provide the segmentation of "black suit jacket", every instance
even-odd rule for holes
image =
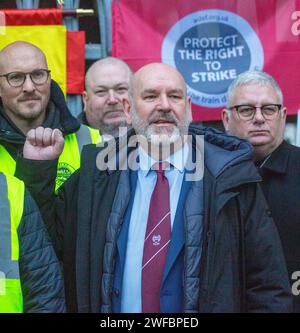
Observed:
[[[300,148],[283,141],[281,145],[273,152],[264,165],[260,168],[260,172],[263,178],[262,188],[272,213],[272,215],[277,226],[282,243],[290,280],[292,286],[294,309],[295,312],[300,312]]]

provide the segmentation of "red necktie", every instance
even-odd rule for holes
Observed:
[[[144,244],[144,248],[142,265],[142,312],[149,313],[160,312],[160,292],[162,277],[170,241],[171,234],[170,211],[169,188],[169,184],[160,163],[159,170],[156,170],[157,175],[157,179],[155,187],[151,197],[148,220]]]

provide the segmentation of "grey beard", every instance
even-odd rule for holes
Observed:
[[[188,133],[189,121],[187,117],[183,122],[179,122],[174,116],[170,114],[168,115],[164,115],[164,118],[175,121],[176,126],[172,131],[164,129],[155,129],[151,127],[148,122],[141,119],[134,109],[131,114],[132,120],[132,125],[135,129],[136,133],[145,136],[148,142],[151,142],[155,144],[168,144],[173,143],[181,137],[181,138]]]
[[[101,124],[100,129],[101,134],[104,134],[109,135],[115,137],[119,137],[119,128],[122,127],[129,127],[126,121],[125,120],[121,122],[118,125],[114,124]]]

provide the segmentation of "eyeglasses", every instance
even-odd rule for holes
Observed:
[[[26,77],[28,74],[32,82],[36,85],[42,85],[46,83],[49,77],[49,75],[51,71],[46,69],[38,69],[28,73],[18,72],[12,72],[5,74],[0,75],[0,77],[5,77],[7,80],[8,84],[12,87],[19,87],[23,85],[26,79]]]
[[[227,109],[232,110],[236,110],[238,117],[242,120],[252,120],[254,117],[257,111],[257,109],[260,109],[263,116],[265,120],[267,120],[274,119],[279,113],[282,107],[282,105],[278,104],[267,104],[259,107],[258,107],[251,105],[236,105],[229,108]]]

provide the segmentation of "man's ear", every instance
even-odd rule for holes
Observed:
[[[281,109],[283,110],[281,112],[284,119],[286,120],[287,114],[287,108],[285,107]]]
[[[188,96],[186,98],[186,112],[188,116],[188,119],[191,123],[193,119],[192,118],[192,103],[191,98],[192,97]]]
[[[82,95],[83,107],[83,111],[86,112],[87,106],[88,95],[86,91],[84,91]]]
[[[229,119],[230,121],[229,117],[230,117],[229,113],[227,109],[223,109],[221,112],[221,114],[223,125],[224,127],[226,132],[228,131],[229,127]]]
[[[122,102],[123,106],[123,110],[125,115],[127,124],[131,125],[132,121],[131,120],[131,106],[129,101],[128,98],[123,98]]]

